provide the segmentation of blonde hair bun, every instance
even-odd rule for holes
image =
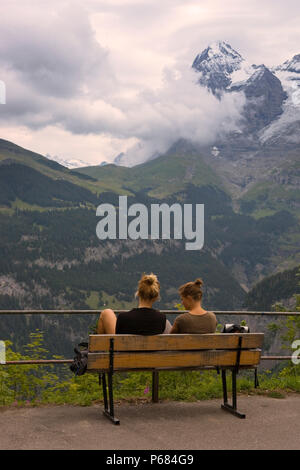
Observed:
[[[158,282],[157,276],[153,274],[149,274],[151,275],[144,275],[143,277],[143,281],[149,285],[153,285],[156,282]]]
[[[152,273],[150,274],[143,274],[138,284],[138,289],[136,293],[136,296],[144,300],[153,300],[158,298],[159,297],[160,289],[160,284],[156,275]]]
[[[199,278],[197,278],[194,282],[194,284],[201,287],[203,284],[203,280]]]

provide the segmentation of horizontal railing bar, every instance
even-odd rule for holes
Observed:
[[[63,364],[72,363],[73,361],[72,359],[50,360],[52,359],[46,360],[48,359],[44,360],[30,360],[10,361],[6,361],[6,363],[0,365],[27,365],[31,364],[34,365],[34,364],[38,365],[57,364]]]
[[[27,365],[32,364],[32,365],[36,364],[37,365],[58,364],[68,364],[73,362],[73,360],[71,359],[51,360],[52,359],[46,360],[48,359],[44,360],[29,360],[11,361],[7,361],[4,364],[0,363],[0,365]],[[292,356],[263,356],[259,359],[264,360],[290,360],[294,357]]]
[[[294,356],[261,356],[260,360],[290,360],[294,358]]]
[[[100,309],[98,310],[0,310],[0,315],[66,315],[99,315]],[[234,315],[241,316],[239,315],[248,316],[263,316],[267,315],[272,316],[300,316],[300,312],[274,312],[266,311],[268,312],[256,311],[220,311],[209,309],[209,310],[214,312],[217,315]],[[170,315],[178,315],[182,313],[186,313],[186,310],[166,310],[162,309],[161,312]],[[128,312],[130,310],[121,310],[119,309],[114,311],[116,314]]]

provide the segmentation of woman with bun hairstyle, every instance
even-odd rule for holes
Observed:
[[[154,335],[170,332],[171,326],[164,314],[157,310],[152,308],[153,304],[158,300],[160,292],[160,284],[156,275],[152,274],[143,274],[138,283],[138,288],[136,294],[139,302],[137,307],[128,312],[120,313],[117,318],[114,311],[110,309],[106,309],[101,312],[98,323],[97,330],[97,334],[123,334]]]
[[[202,297],[203,294],[202,289],[203,282],[201,279],[197,279],[193,282],[189,282],[183,285],[179,288],[179,292],[182,304],[188,312],[180,315],[176,318],[171,331],[172,334],[182,333],[191,334],[200,334],[215,333],[217,325],[216,317],[214,313],[203,309],[201,305]]]

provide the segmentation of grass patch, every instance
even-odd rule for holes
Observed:
[[[91,291],[90,295],[87,297],[85,301],[90,308],[90,309],[95,310],[99,309],[99,293],[96,291]]]
[[[50,386],[45,382],[44,387],[40,385],[39,392],[33,396],[19,397],[12,393],[4,397],[0,395],[0,406],[36,406],[48,404],[58,405],[69,404],[83,406],[89,406],[103,401],[102,390],[99,386],[97,374],[88,373],[80,377],[73,377],[66,367],[65,370],[66,377]],[[174,372],[160,372],[159,379],[159,398],[163,400],[192,402],[197,401],[222,398],[222,386],[221,377],[214,371],[176,371]],[[237,381],[237,389],[239,394],[256,395],[261,395],[279,399],[285,398],[286,393],[293,392],[300,393],[300,376],[282,378],[265,373],[260,375],[260,388],[254,389],[254,377],[245,371],[245,375],[241,375]],[[116,401],[137,402],[151,400],[151,386],[152,374],[148,372],[116,373],[114,377],[114,396]],[[231,385],[230,374],[228,374],[228,392],[231,393]],[[27,383],[28,388],[23,393],[34,388]]]
[[[122,301],[111,295],[110,295],[103,291],[101,291],[101,298],[100,307],[101,309],[108,308],[108,306],[114,310],[121,309],[130,309],[136,307],[137,303],[136,300],[128,301]]]

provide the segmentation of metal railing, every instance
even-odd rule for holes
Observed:
[[[0,310],[0,315],[38,315],[42,314],[51,315],[84,315],[99,314],[101,310],[96,310]],[[254,316],[300,316],[300,312],[293,312],[255,311],[247,311],[243,310],[237,311],[219,311],[211,309],[209,310],[212,311],[217,315]],[[160,311],[168,315],[178,315],[182,313],[186,313],[186,310],[169,310],[161,309]],[[116,309],[114,310],[116,314],[129,312],[129,310]]]
[[[100,310],[0,310],[0,315],[73,315],[99,315]],[[268,311],[264,312],[260,311],[221,311],[213,310],[217,316],[272,316],[276,317],[299,316],[300,318],[300,312],[272,312]],[[4,364],[0,364],[1,365],[24,365],[35,364],[39,365],[56,364],[65,364],[72,363],[73,359],[43,359],[39,360],[8,361]],[[291,360],[293,356],[281,356],[262,356],[261,360],[279,361],[286,360]],[[188,312],[183,310],[159,310],[167,315],[177,315]],[[123,310],[119,309],[114,312],[118,314],[130,311],[128,310]]]

